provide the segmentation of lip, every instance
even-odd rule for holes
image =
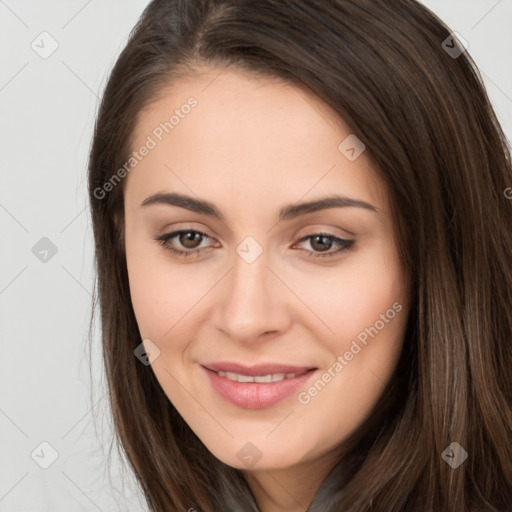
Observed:
[[[213,389],[223,398],[230,403],[238,407],[248,409],[264,409],[277,404],[298,391],[316,372],[317,368],[272,364],[246,366],[235,363],[213,363],[205,365],[201,365],[202,369],[206,374]],[[227,371],[250,376],[260,376],[278,373],[298,373],[296,377],[268,383],[245,383],[233,381],[216,373],[218,371]]]
[[[201,365],[207,369],[217,372],[220,371],[232,372],[248,376],[262,376],[270,374],[285,373],[283,374],[292,373],[300,374],[315,368],[310,366],[306,366],[298,367],[300,366],[283,365],[275,363],[253,365],[251,366],[242,365],[234,362],[214,362]]]

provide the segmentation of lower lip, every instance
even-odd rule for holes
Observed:
[[[248,409],[261,409],[273,406],[298,391],[313,374],[316,370],[310,370],[296,377],[269,383],[243,383],[231,380],[220,376],[215,372],[202,367],[207,374],[214,390],[221,396],[229,402],[236,406]]]

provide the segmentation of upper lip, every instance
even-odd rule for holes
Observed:
[[[250,365],[243,365],[233,362],[213,362],[211,363],[203,364],[204,367],[215,372],[222,371],[235,373],[248,376],[263,376],[271,374],[300,374],[317,368],[309,366],[299,366],[285,365],[274,363]]]

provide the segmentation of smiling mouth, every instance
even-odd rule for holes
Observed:
[[[317,368],[282,365],[278,364],[262,364],[250,367],[234,363],[214,363],[206,365],[201,365],[213,390],[224,399],[238,407],[248,409],[262,409],[276,405],[295,393],[313,377]]]

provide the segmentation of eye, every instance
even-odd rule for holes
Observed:
[[[153,238],[157,241],[167,250],[179,257],[189,257],[193,255],[197,256],[210,248],[212,246],[200,247],[201,242],[210,238],[206,233],[195,230],[179,230]],[[340,253],[354,248],[355,241],[343,239],[327,233],[312,233],[302,238],[298,243],[302,243],[308,240],[313,250],[301,249],[308,253],[308,257],[316,258],[319,257],[332,257]],[[176,238],[181,247],[184,247],[186,250],[174,247],[171,241]],[[334,251],[329,250],[334,246],[339,247]]]
[[[199,247],[200,243],[205,239],[211,238],[207,234],[196,230],[179,230],[171,233],[165,234],[155,238],[154,239],[160,243],[165,249],[174,254],[181,257],[188,257],[191,255],[198,255],[210,247]],[[178,241],[186,250],[182,250],[175,247],[170,243],[176,237]]]
[[[346,240],[327,233],[312,233],[302,238],[299,242],[309,241],[310,246],[314,249],[313,251],[306,249],[309,257],[315,258],[320,257],[332,257],[346,251],[353,249],[355,246],[355,240]],[[339,247],[334,251],[328,252],[333,246]]]

